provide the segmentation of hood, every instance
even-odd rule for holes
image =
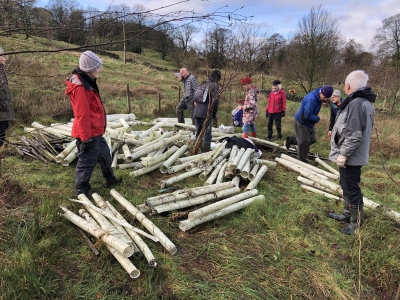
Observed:
[[[351,94],[341,103],[340,108],[341,109],[343,110],[353,99],[358,98],[363,98],[373,103],[375,102],[377,96],[374,94],[371,88],[372,87],[365,87],[355,91]]]

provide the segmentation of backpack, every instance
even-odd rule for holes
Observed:
[[[208,82],[206,81],[204,82],[203,82],[197,90],[196,90],[194,98],[197,99],[202,99],[203,104],[204,103],[207,101],[208,95]]]
[[[232,121],[234,126],[238,127],[242,127],[243,125],[242,119],[243,113],[244,112],[237,107],[232,112]]]

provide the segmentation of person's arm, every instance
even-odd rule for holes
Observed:
[[[84,142],[92,137],[91,127],[90,110],[90,101],[88,98],[88,92],[82,86],[75,89],[74,93],[75,111],[74,122],[77,121],[78,125],[77,127],[79,131],[79,135],[83,143]]]
[[[282,91],[282,106],[284,113],[286,110],[286,102],[287,100],[286,93],[283,89]]]
[[[319,105],[316,100],[310,97],[308,98],[304,98],[303,101],[307,100],[306,101],[304,108],[303,115],[305,120],[309,122],[316,123],[318,123],[320,119],[320,117],[316,115],[314,115],[314,111],[316,107],[316,105]]]

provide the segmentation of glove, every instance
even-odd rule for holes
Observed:
[[[345,168],[345,164],[347,159],[347,157],[342,155],[339,155],[337,159],[337,165],[341,168]]]
[[[268,118],[268,112],[266,110],[266,118]]]
[[[89,139],[83,142],[82,142],[81,146],[82,152],[88,151],[89,150],[94,147],[94,142],[90,137]]]
[[[285,111],[282,111],[281,113],[281,117],[285,117]]]

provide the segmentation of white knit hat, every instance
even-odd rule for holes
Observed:
[[[83,71],[89,73],[94,71],[98,69],[102,66],[102,61],[96,54],[89,50],[82,53],[81,54],[79,61],[79,68]]]

